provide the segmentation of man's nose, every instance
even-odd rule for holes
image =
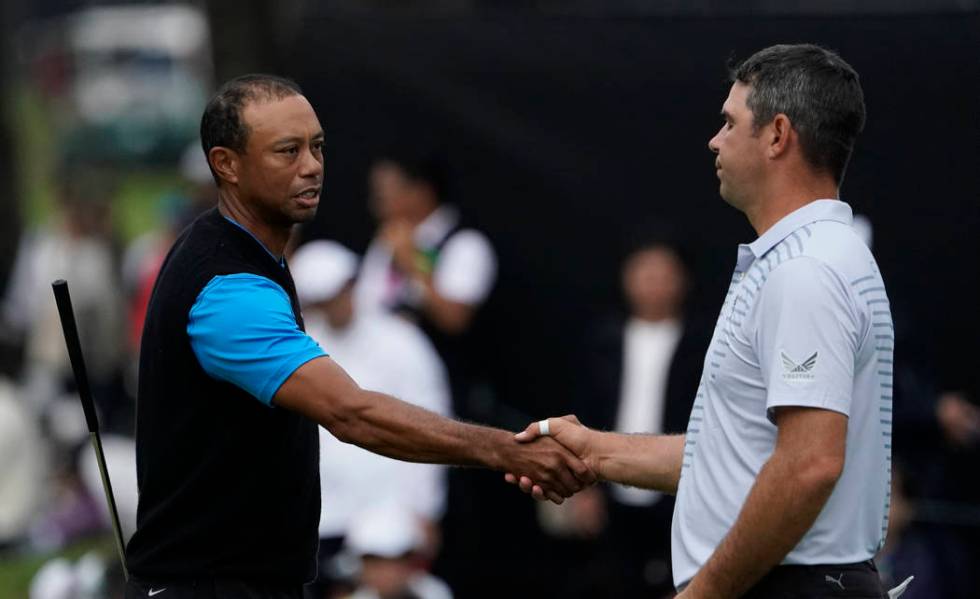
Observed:
[[[304,177],[318,177],[322,176],[323,168],[322,160],[310,147],[304,153],[303,161],[301,167],[300,175]]]

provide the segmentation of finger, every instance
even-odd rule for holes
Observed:
[[[554,492],[546,491],[545,494],[547,499],[560,506],[564,501],[564,497]]]
[[[560,458],[554,458],[554,461],[549,460],[551,463],[535,476],[536,483],[542,485],[548,491],[552,491],[563,497],[570,497],[581,488],[581,484],[576,480]]]
[[[515,484],[519,483],[517,478],[514,474],[510,473],[506,473],[504,477],[506,482],[510,483],[511,484]]]
[[[571,414],[560,417],[560,420],[564,420],[578,426],[583,426],[575,414]]]
[[[515,435],[515,439],[521,442],[529,442],[540,436],[539,422],[534,422],[529,424],[525,430]]]
[[[554,490],[559,493],[564,497],[570,497],[582,489],[583,485],[573,474],[571,470],[564,466],[560,466],[555,473],[557,480]]]
[[[519,485],[522,491],[526,493],[531,493],[534,486],[535,486],[532,480],[527,477],[522,476],[520,479]]]
[[[590,485],[596,482],[596,475],[582,459],[573,452],[562,446],[562,455],[568,468],[572,473],[576,480],[585,485]]]
[[[546,496],[544,490],[539,485],[534,485],[529,492],[533,498],[539,501],[547,501],[548,497]]]
[[[594,484],[597,480],[596,474],[580,459],[576,456],[568,459],[568,465],[577,480],[587,486]]]

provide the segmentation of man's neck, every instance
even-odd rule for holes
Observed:
[[[232,192],[219,188],[218,201],[218,208],[220,213],[251,233],[270,253],[277,257],[282,257],[290,236],[291,226],[282,227],[265,222],[255,211],[248,209]]]
[[[818,199],[836,199],[838,195],[838,189],[836,183],[830,177],[812,177],[804,181],[802,177],[792,179],[784,185],[775,185],[769,193],[764,193],[761,200],[744,211],[757,235],[761,236],[784,217],[804,206]]]
[[[671,309],[657,309],[653,308],[647,309],[634,309],[631,317],[636,320],[650,324],[658,324],[677,320],[681,320],[679,311]]]
[[[409,215],[406,219],[413,227],[417,227],[427,220],[440,206],[436,204],[431,206],[427,206]]]

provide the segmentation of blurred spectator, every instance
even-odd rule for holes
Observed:
[[[426,544],[424,534],[411,512],[396,504],[386,504],[359,513],[351,523],[350,531],[345,544],[348,550],[361,559],[360,585],[349,599],[452,599],[452,593],[445,583],[426,572],[419,565],[418,551]]]
[[[980,440],[980,409],[968,400],[965,394],[956,392],[947,392],[940,395],[936,407],[936,416],[943,434],[949,443],[957,448],[975,448]]]
[[[136,530],[138,497],[135,442],[131,436],[109,434],[101,436],[107,471],[111,484],[123,538],[126,542]],[[86,445],[82,447],[78,462],[78,467],[80,478],[88,493],[94,500],[102,520],[108,528],[110,521],[108,505],[104,498],[104,489],[95,453],[90,446]]]
[[[105,174],[90,166],[67,170],[59,189],[58,210],[49,223],[24,236],[20,245],[13,275],[3,307],[3,315],[9,326],[20,333],[24,344],[25,365],[19,394],[33,421],[39,423],[45,436],[42,453],[51,456],[50,463],[41,465],[45,491],[35,504],[29,535],[31,544],[38,549],[56,549],[76,539],[103,530],[105,523],[98,510],[98,497],[93,498],[79,478],[76,466],[79,451],[88,435],[74,388],[59,316],[51,288],[52,281],[63,278],[68,280],[92,391],[104,426],[113,426],[124,403],[119,383],[123,326],[116,262],[112,244],[109,203],[113,191]]]
[[[109,201],[111,193],[106,180],[98,175],[80,170],[67,173],[59,194],[59,210],[48,225],[31,232],[22,239],[4,305],[3,315],[9,326],[21,333],[25,346],[25,375],[26,391],[34,409],[40,412],[62,393],[71,376],[60,322],[50,283],[59,278],[68,278],[84,354],[95,397],[102,400],[101,409],[111,411],[114,394],[111,389],[120,364],[122,324],[115,260],[110,239]]]
[[[27,532],[37,504],[41,498],[46,463],[42,441],[34,416],[26,408],[16,395],[15,387],[4,379],[0,379],[0,551],[21,541]]]
[[[629,314],[612,318],[598,326],[586,344],[583,393],[575,412],[590,427],[627,433],[640,432],[652,433],[681,432],[685,430],[700,379],[708,334],[686,317],[684,307],[691,283],[688,269],[677,246],[657,240],[640,245],[627,256],[622,269],[622,287]],[[651,491],[612,485],[590,488],[569,500],[561,529],[572,536],[598,540],[596,554],[588,556],[592,568],[580,570],[587,576],[599,576],[601,583],[578,582],[574,586],[590,589],[579,596],[656,597],[672,592],[669,549],[670,528],[674,498]]]
[[[485,235],[465,225],[465,217],[453,204],[446,157],[427,150],[397,149],[376,159],[369,172],[370,206],[379,228],[365,255],[355,292],[355,300],[359,310],[393,312],[417,323],[438,351],[448,373],[453,411],[460,417],[503,426],[500,407],[489,380],[498,346],[489,328],[492,296],[497,274],[497,257]],[[445,549],[434,569],[445,574],[458,590],[469,595],[493,594],[480,580],[473,537],[484,539],[479,553],[503,554],[511,541],[494,518],[506,519],[506,515],[490,516],[500,507],[495,493],[506,493],[495,477],[466,469],[453,471],[450,477],[450,505],[446,517]]]
[[[450,400],[445,371],[437,353],[423,334],[412,324],[390,314],[357,310],[352,299],[358,257],[341,245],[327,241],[313,241],[298,248],[290,264],[308,332],[362,387],[390,394],[443,415],[450,415]],[[346,575],[342,560],[334,559],[348,533],[354,514],[381,502],[396,503],[414,516],[426,534],[426,541],[412,547],[418,561],[431,560],[438,550],[439,521],[446,508],[446,467],[396,461],[339,441],[320,427],[320,470],[322,494],[320,567],[322,580],[317,597],[327,596],[343,584]]]
[[[31,581],[29,599],[122,599],[124,579],[123,573],[117,562],[108,562],[94,552],[89,552],[73,563],[64,557],[54,558],[43,565]]]
[[[356,291],[356,300],[361,309],[397,312],[417,322],[433,342],[448,367],[457,409],[461,406],[467,385],[468,353],[460,338],[469,329],[480,306],[487,300],[496,279],[497,263],[491,244],[483,234],[463,226],[458,209],[444,202],[447,183],[446,169],[441,159],[433,156],[418,157],[406,155],[379,160],[371,167],[370,178],[372,208],[379,222],[379,230],[365,257]]]

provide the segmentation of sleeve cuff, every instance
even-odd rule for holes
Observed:
[[[767,402],[767,417],[769,421],[775,425],[775,409],[781,407],[802,407],[823,409],[841,413],[845,416],[849,417],[850,407],[850,402],[848,398],[834,395],[823,395],[825,396],[797,397],[790,396],[770,398]]]
[[[272,407],[272,399],[284,382],[300,367],[312,360],[327,355],[318,345],[296,355],[295,359],[283,365],[269,380],[258,395],[258,399],[267,406]]]

